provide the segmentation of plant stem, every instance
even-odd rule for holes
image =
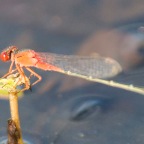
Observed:
[[[18,104],[18,95],[22,95],[23,94],[21,90],[20,92],[20,89],[17,89],[17,86],[24,84],[27,82],[30,86],[30,83],[29,78],[25,77],[26,78],[22,77],[19,73],[15,73],[10,75],[5,78],[0,79],[0,93],[4,95],[9,97],[10,107],[11,117],[8,121],[7,131],[8,133],[8,139],[7,143],[10,144],[24,144],[22,137],[22,134],[20,124]]]
[[[20,124],[19,116],[18,105],[18,97],[17,92],[12,92],[12,90],[9,94],[10,109],[11,115],[11,119],[14,121],[19,132],[20,138],[19,136],[18,143],[19,144],[25,144],[23,142],[21,129]]]

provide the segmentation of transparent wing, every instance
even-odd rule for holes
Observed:
[[[84,77],[88,79],[88,78],[92,79],[99,78],[105,78],[112,77],[116,75],[121,72],[122,69],[118,62],[110,58],[108,58],[102,57],[98,55],[90,57],[91,56],[84,56],[66,55],[61,55],[49,53],[38,53],[39,56],[42,61],[57,67],[62,69],[66,75],[67,74],[72,75],[84,78]]]
[[[119,83],[111,80],[108,81],[100,78],[105,78],[112,77],[116,75],[121,72],[122,69],[118,62],[110,58],[108,58],[102,57],[98,55],[91,57],[83,56],[65,55],[60,55],[49,53],[37,53],[40,58],[42,61],[43,62],[50,64],[64,70],[64,72],[63,73],[74,76],[83,78],[91,81],[96,82],[110,86],[120,88],[138,93],[143,94],[144,96],[144,89],[130,84]]]

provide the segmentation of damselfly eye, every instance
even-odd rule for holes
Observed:
[[[0,59],[5,62],[10,60],[10,56],[9,53],[5,52],[2,52],[0,55]]]

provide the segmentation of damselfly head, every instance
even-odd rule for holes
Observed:
[[[18,49],[16,46],[9,46],[9,47],[3,50],[0,55],[0,59],[5,62],[11,60],[11,54],[16,52]]]

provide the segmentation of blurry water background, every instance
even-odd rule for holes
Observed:
[[[40,0],[27,0],[23,1],[15,0],[0,1],[0,47],[1,51],[6,47],[10,45],[15,45],[21,49],[29,48],[36,51],[57,53],[60,54],[67,54],[90,55],[97,53],[103,56],[111,57],[115,59],[122,65],[124,72],[113,79],[126,83],[131,83],[143,86],[144,76],[144,41],[144,1],[142,0],[91,0]],[[77,78],[66,76],[58,73],[42,71],[38,69],[33,69],[43,77],[42,81],[33,87],[32,91],[26,91],[23,98],[19,99],[19,106],[22,130],[25,138],[32,139],[36,139],[36,143],[48,144],[52,143],[59,144],[90,144],[94,143],[101,144],[140,144],[144,143],[144,99],[143,95],[91,82]],[[9,101],[0,98],[0,130],[1,136],[6,136],[6,120],[10,117],[9,106]],[[3,76],[8,70],[10,63],[6,63],[0,62],[0,75]]]

